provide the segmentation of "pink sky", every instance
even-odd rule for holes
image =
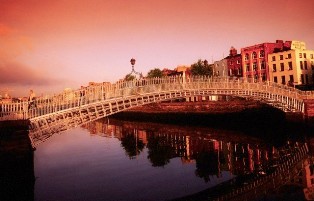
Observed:
[[[300,40],[305,42],[308,49],[314,49],[314,0],[308,0],[175,0],[7,0],[0,0],[0,90],[10,89],[13,96],[27,96],[29,89],[33,89],[38,94],[51,94],[59,92],[68,87],[75,89],[83,85],[87,85],[89,81],[101,82],[105,81],[114,82],[131,72],[130,58],[136,58],[135,70],[141,72],[146,75],[149,70],[155,68],[174,68],[178,65],[189,65],[200,59],[219,60],[228,55],[230,47],[233,46],[239,50],[243,47],[266,42],[273,42],[277,39],[288,40]]]

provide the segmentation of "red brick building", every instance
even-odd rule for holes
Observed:
[[[241,54],[238,54],[236,49],[233,47],[231,47],[229,56],[228,56],[225,58],[227,61],[228,76],[231,76],[242,77],[242,58]]]
[[[268,58],[268,54],[276,52],[283,51],[291,49],[291,41],[282,42],[284,41],[282,40],[276,40],[276,42],[274,43],[264,43],[251,46],[243,48],[241,48],[242,63],[242,67],[243,77],[247,79],[254,79],[255,81],[259,80],[260,81],[269,81],[270,79],[269,73]]]

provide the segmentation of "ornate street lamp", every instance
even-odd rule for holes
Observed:
[[[133,57],[130,61],[132,66],[132,72],[136,72],[134,70],[134,66],[136,61]]]
[[[135,74],[139,76],[141,78],[142,77],[142,73],[137,72],[134,70],[134,66],[136,61],[133,57],[130,61],[130,62],[132,66],[132,70],[130,74],[134,73]]]

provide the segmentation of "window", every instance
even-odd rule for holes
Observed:
[[[253,52],[252,54],[252,58],[255,59],[257,58],[257,56],[256,52]]]
[[[314,61],[311,61],[311,67],[313,71],[314,69]]]
[[[289,70],[292,70],[293,69],[292,62],[288,62]]]
[[[288,59],[291,59],[291,54],[289,52],[288,57]]]
[[[301,76],[301,84],[302,84],[306,83],[304,81],[304,75],[303,74],[299,75]]]
[[[254,76],[254,80],[256,83],[258,79],[258,75],[256,73]]]
[[[293,75],[289,75],[289,80],[292,84],[294,82],[294,78]]]
[[[276,72],[276,64],[273,64],[273,72]]]
[[[264,50],[261,50],[260,53],[260,58],[262,58],[266,55],[265,54]]]
[[[314,59],[313,54],[310,54],[310,58],[313,59]]]
[[[302,53],[299,53],[299,58],[302,58]]]
[[[253,70],[256,71],[257,71],[257,62],[254,62],[253,65]]]
[[[261,69],[265,69],[266,68],[265,61],[261,61]]]
[[[300,61],[300,67],[302,71],[303,69],[303,63],[304,62]]]
[[[272,61],[276,61],[276,56],[272,56]]]
[[[262,73],[261,77],[262,75],[262,81],[266,81],[266,74],[264,73]]]
[[[247,52],[245,55],[245,60],[249,60],[249,54]]]
[[[240,72],[237,74],[241,75],[242,73],[242,68],[240,68],[242,67],[238,68],[238,72]]]
[[[281,72],[282,71],[284,71],[284,63],[280,63]]]
[[[310,172],[311,177],[312,176],[314,172],[314,170],[313,165],[311,165],[309,166]]]
[[[305,75],[306,80],[306,84],[309,84],[308,74]]]
[[[236,60],[238,61],[235,63],[240,64],[240,60]]]
[[[278,76],[274,76],[274,82],[277,83],[278,82],[277,77]]]
[[[283,60],[283,55],[280,55],[280,60]]]
[[[248,62],[246,65],[246,71],[250,71],[250,64]]]
[[[306,58],[306,53],[303,53],[304,58]]]
[[[281,78],[282,82],[280,83],[285,84],[286,83],[285,78],[285,76],[281,76]]]
[[[230,61],[230,65],[233,65],[233,61]]]
[[[304,67],[306,71],[307,69],[307,61],[304,61]]]

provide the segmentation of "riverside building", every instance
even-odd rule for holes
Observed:
[[[270,81],[282,84],[289,84],[290,86],[297,85],[307,85],[314,84],[314,50],[307,50],[305,42],[297,41],[291,41],[291,49],[286,51],[276,52],[268,55],[269,64],[270,72]]]
[[[254,79],[254,81],[270,81],[269,66],[267,65],[268,61],[268,55],[272,53],[291,49],[291,41],[282,42],[284,41],[282,40],[278,40],[274,43],[264,43],[251,46],[243,48],[241,48],[242,63],[242,67],[243,77],[250,80]]]
[[[241,54],[238,54],[236,49],[233,47],[231,47],[229,55],[225,58],[227,61],[228,76],[231,76],[242,77],[242,58]]]

